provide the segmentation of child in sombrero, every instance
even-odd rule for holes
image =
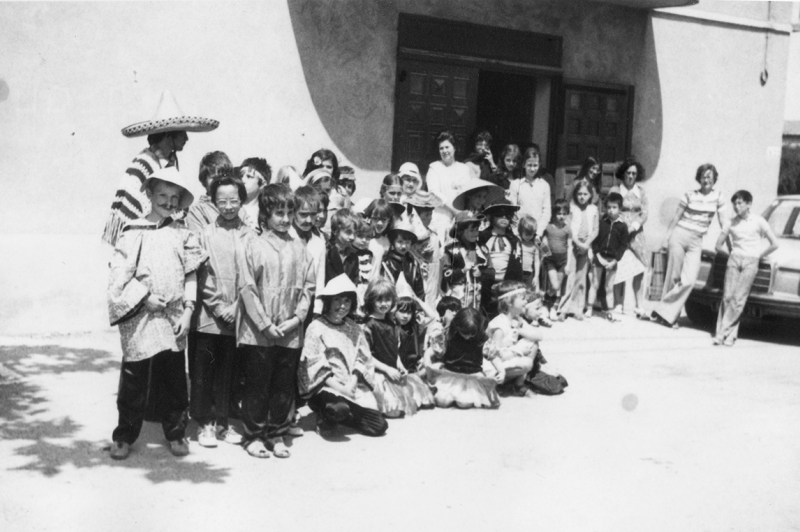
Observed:
[[[192,204],[193,198],[176,167],[168,167],[156,171],[141,185],[151,204],[150,213],[145,217],[129,222],[121,234],[110,263],[108,301],[111,326],[119,325],[123,357],[117,401],[119,416],[118,424],[112,435],[111,458],[119,460],[126,459],[141,430],[148,396],[160,396],[163,429],[171,452],[176,456],[184,456],[190,451],[185,436],[188,402],[184,350],[197,292],[196,271],[206,256],[196,235],[189,231],[182,221],[174,221],[172,217]]]

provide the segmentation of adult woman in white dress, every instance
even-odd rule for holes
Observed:
[[[445,234],[451,224],[455,214],[450,206],[454,198],[458,195],[472,178],[470,170],[466,164],[455,160],[456,149],[454,135],[449,131],[443,131],[437,137],[436,141],[441,160],[430,163],[426,177],[427,190],[443,200],[444,205],[435,209],[431,225],[441,234]]]

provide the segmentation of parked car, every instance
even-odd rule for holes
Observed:
[[[759,269],[749,295],[744,315],[754,318],[780,317],[800,319],[800,195],[780,196],[765,211],[763,215],[779,239],[779,248],[759,264]],[[713,327],[716,322],[720,302],[723,295],[724,281],[727,264],[727,255],[717,255],[714,250],[703,249],[701,268],[695,287],[685,305],[686,312],[691,322],[704,327]]]

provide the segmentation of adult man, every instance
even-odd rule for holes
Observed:
[[[178,165],[177,152],[182,150],[188,139],[188,132],[205,132],[217,129],[219,122],[212,119],[188,116],[181,111],[173,95],[168,91],[164,91],[162,95],[155,114],[151,120],[137,123],[122,129],[122,134],[127,137],[138,137],[147,135],[148,146],[134,158],[121,179],[113,201],[102,239],[113,247],[127,222],[148,215],[151,206],[141,188],[146,179],[155,171],[161,168]]]

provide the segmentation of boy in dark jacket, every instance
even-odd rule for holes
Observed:
[[[594,255],[592,266],[593,272],[592,284],[588,296],[588,308],[592,310],[603,274],[605,274],[605,292],[606,306],[608,311],[607,318],[611,321],[618,321],[618,319],[611,311],[614,307],[614,284],[617,264],[624,254],[628,241],[628,232],[626,224],[620,219],[620,215],[623,199],[619,193],[610,193],[605,200],[606,213],[601,219],[599,225],[599,233],[592,243],[592,248]]]

